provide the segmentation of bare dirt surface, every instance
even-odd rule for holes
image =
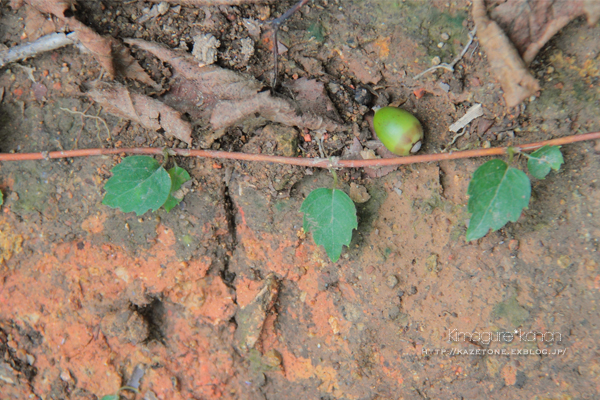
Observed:
[[[532,201],[519,220],[475,242],[465,243],[469,178],[483,160],[448,161],[402,167],[380,178],[377,171],[339,170],[341,189],[365,188],[371,198],[357,206],[359,226],[339,262],[333,263],[302,229],[301,203],[312,189],[333,185],[329,172],[296,167],[193,159],[176,160],[194,178],[190,193],[170,213],[161,210],[138,217],[102,206],[103,186],[122,156],[0,163],[0,188],[5,198],[0,213],[0,399],[100,399],[128,383],[136,366],[144,370],[137,399],[597,399],[600,392],[600,255],[600,143],[587,142],[562,147],[566,164],[543,180],[532,180]],[[326,133],[279,125],[260,119],[215,133],[192,109],[180,110],[194,128],[192,147],[307,157],[319,156],[319,136],[326,154],[338,156],[357,139],[364,145],[373,138],[365,116],[371,106],[396,102],[422,120],[426,134],[422,153],[526,143],[600,129],[600,28],[576,18],[543,47],[529,68],[542,90],[518,107],[506,109],[500,86],[490,72],[486,57],[476,39],[452,72],[439,69],[416,81],[413,77],[438,62],[451,62],[467,42],[473,23],[467,1],[313,1],[292,16],[278,36],[287,51],[280,56],[280,92],[289,96],[302,77],[322,83],[344,130]],[[188,146],[183,142],[111,114],[84,94],[91,83],[106,78],[98,61],[70,45],[0,69],[0,151],[16,153],[92,147]],[[195,34],[210,33],[218,40],[217,65],[251,75],[267,87],[272,79],[272,55],[267,38],[251,36],[247,21],[264,21],[279,16],[293,4],[292,0],[270,5],[211,6],[171,5],[166,13],[138,23],[155,2],[82,1],[74,15],[98,33],[119,39],[136,38],[191,51]],[[173,79],[173,68],[150,54],[132,46],[132,54],[161,90],[117,77],[118,82],[177,108],[185,85]],[[14,8],[0,1],[0,40],[8,47],[27,42],[28,7]],[[482,103],[485,116],[473,122],[454,144],[448,127],[475,103]],[[464,333],[480,333],[483,340],[466,340]],[[527,159],[517,157],[513,163],[523,169]]]

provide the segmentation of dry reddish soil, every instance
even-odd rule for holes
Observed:
[[[357,206],[359,226],[340,260],[333,264],[302,228],[301,203],[312,189],[333,185],[329,172],[296,167],[190,159],[176,160],[193,178],[192,189],[176,209],[137,216],[102,206],[103,185],[121,156],[0,163],[0,188],[5,198],[0,213],[0,399],[100,399],[129,382],[136,366],[143,370],[138,399],[597,399],[600,392],[600,337],[598,303],[600,296],[600,142],[563,146],[564,167],[543,180],[532,180],[532,201],[519,220],[475,242],[465,243],[467,188],[471,175],[485,160],[448,161],[403,167],[377,179],[361,170],[338,171],[341,189],[349,191],[351,183],[365,188],[371,199]],[[486,56],[475,42],[453,72],[438,70],[417,81],[412,78],[437,58],[449,63],[467,42],[472,23],[467,1],[313,1],[290,19],[279,37],[289,50],[280,57],[281,82],[306,77],[323,83],[348,131],[329,134],[322,144],[326,153],[339,156],[355,137],[364,143],[373,138],[364,116],[369,110],[357,89],[367,87],[376,95],[369,105],[398,102],[424,122],[426,140],[421,152],[441,152],[453,139],[447,127],[475,103],[483,104],[485,115],[450,147],[460,149],[526,143],[600,129],[597,110],[600,102],[600,28],[575,19],[545,46],[530,67],[543,90],[516,109],[506,110],[500,87],[489,72]],[[99,79],[103,71],[92,57],[70,46],[1,69],[0,77],[0,151],[27,152],[90,147],[173,146],[181,143],[107,113],[81,93],[83,83]],[[268,84],[273,60],[265,44],[256,40],[254,56],[242,64],[238,40],[248,37],[242,19],[266,20],[280,15],[294,2],[230,7],[172,7],[165,15],[137,24],[149,2],[83,1],[75,15],[99,33],[121,38],[138,37],[176,48],[200,32],[212,32],[220,41],[218,65],[247,73]],[[196,131],[194,141],[216,149],[285,154],[298,145],[303,156],[319,156],[316,133],[272,125],[232,128],[206,142]],[[8,47],[27,42],[25,8],[14,10],[0,2],[0,40]],[[169,87],[170,67],[140,50],[133,54],[156,81]],[[527,160],[516,157],[513,164],[524,169]],[[479,333],[482,340],[470,340],[464,335]]]

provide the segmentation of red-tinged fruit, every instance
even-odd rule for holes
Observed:
[[[420,149],[423,137],[423,129],[421,124],[417,118],[407,111],[396,107],[384,107],[376,111],[373,121],[374,130],[378,137],[388,150],[397,155],[406,156],[411,153],[415,153]]]

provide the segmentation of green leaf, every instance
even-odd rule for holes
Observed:
[[[119,400],[119,396],[117,395],[105,395],[99,400]]]
[[[181,202],[185,193],[180,190],[182,184],[190,180],[191,178],[189,174],[186,170],[176,165],[167,171],[171,179],[171,187],[169,195],[164,205],[165,210],[168,212],[174,207]]]
[[[472,214],[466,236],[467,241],[476,240],[486,235],[490,228],[494,231],[503,227],[508,221],[516,222],[522,211],[529,203],[531,191],[531,182],[525,173],[517,169],[508,166],[504,161],[495,159],[487,162],[476,170],[469,184],[468,191],[469,198],[468,211]]]
[[[0,192],[0,205],[4,204],[3,203],[3,194],[1,190]]]
[[[311,192],[303,202],[300,211],[304,213],[304,220],[303,227],[306,232],[312,232],[314,240],[317,245],[323,245],[331,261],[336,262],[340,257],[343,245],[349,246],[352,236],[352,230],[357,228],[356,208],[350,197],[340,190],[324,188],[319,188]]]
[[[538,179],[544,179],[549,173],[551,169],[558,171],[564,162],[562,154],[560,150],[560,146],[550,146],[546,145],[529,155],[528,164],[528,169],[532,176]]]
[[[171,179],[168,173],[154,158],[147,156],[132,156],[123,159],[121,163],[112,169],[113,176],[107,182],[104,187],[106,193],[103,200],[103,204],[113,208],[120,208],[124,213],[133,211],[140,216],[149,210],[156,211],[168,198],[171,188]]]

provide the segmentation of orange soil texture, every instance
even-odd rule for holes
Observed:
[[[454,187],[464,186],[476,163],[465,162],[423,166],[390,174],[370,190],[372,208],[358,206],[361,227],[339,263],[333,264],[301,229],[302,217],[297,211],[302,198],[313,188],[331,184],[326,173],[304,179],[291,198],[273,200],[234,176],[229,185],[230,199],[219,198],[223,191],[209,184],[187,195],[184,204],[171,212],[135,217],[101,207],[101,192],[85,184],[86,174],[94,175],[95,165],[84,168],[79,181],[60,181],[61,187],[72,188],[81,198],[61,196],[56,204],[31,204],[25,209],[25,190],[10,172],[7,190],[21,193],[6,200],[0,221],[4,260],[0,275],[0,337],[2,398],[100,398],[125,384],[138,364],[146,371],[139,389],[160,399],[187,399],[334,398],[338,399],[413,398],[418,391],[443,399],[460,394],[475,397],[503,393],[509,398],[527,391],[527,398],[550,391],[555,395],[597,391],[592,375],[598,373],[598,363],[592,354],[594,334],[577,322],[589,317],[598,295],[598,264],[585,248],[587,242],[575,240],[582,228],[567,224],[559,236],[550,228],[522,230],[517,241],[495,232],[476,244],[464,244],[464,191],[444,191],[442,184],[452,178]],[[562,342],[543,340],[481,343],[453,339],[457,332],[501,332],[513,330],[562,333]],[[511,356],[483,355],[482,350],[529,351],[566,351],[562,356]],[[466,351],[460,355],[432,354],[435,349]],[[573,375],[575,364],[582,370]]]

